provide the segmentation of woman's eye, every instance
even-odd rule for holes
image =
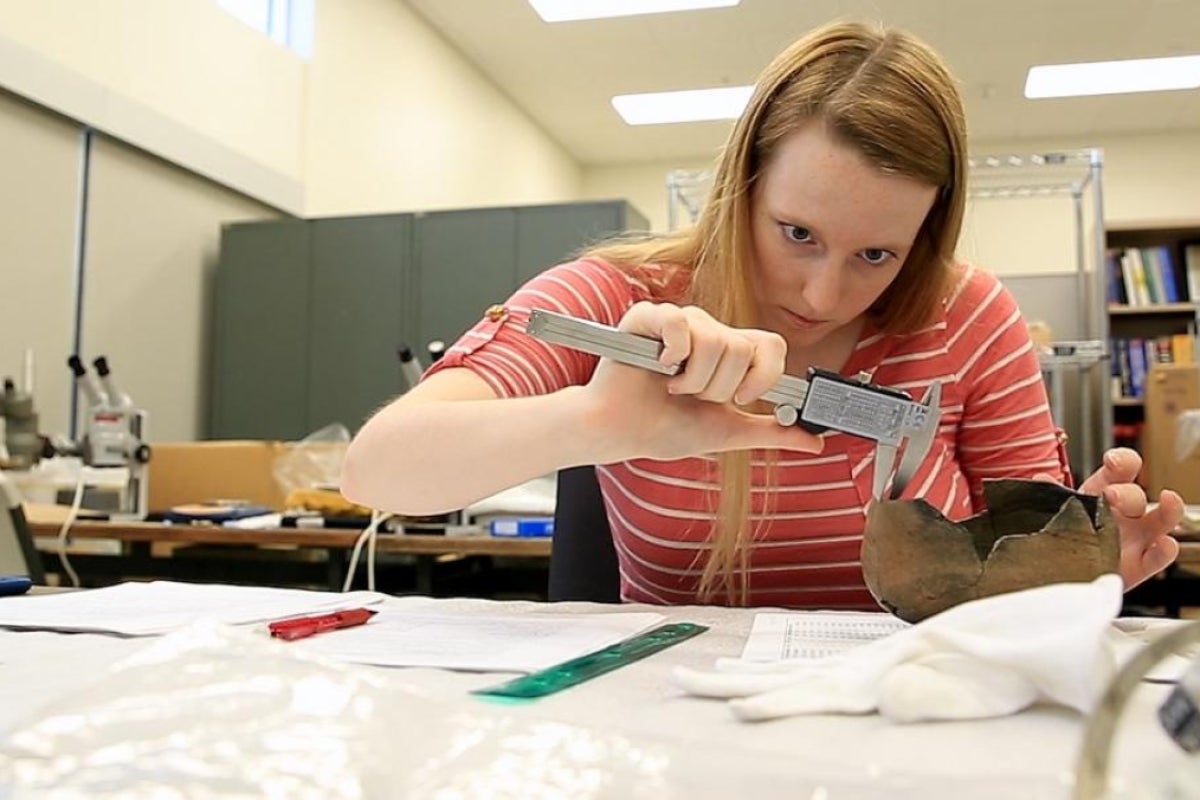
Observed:
[[[783,229],[786,237],[791,240],[797,242],[807,242],[811,240],[811,232],[806,228],[800,226],[790,225],[783,225]]]
[[[872,265],[882,265],[895,256],[889,251],[877,248],[869,248],[861,252],[862,258],[868,263]]]

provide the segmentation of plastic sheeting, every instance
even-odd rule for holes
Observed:
[[[17,725],[0,745],[0,798],[18,800],[35,797],[107,799],[242,798],[409,798],[447,800],[462,798],[681,799],[743,796],[857,800],[865,798],[1061,798],[1065,787],[1057,780],[992,776],[955,777],[903,774],[881,769],[865,753],[860,768],[826,765],[805,754],[812,744],[796,740],[794,760],[758,753],[681,728],[676,738],[632,738],[622,733],[541,717],[536,703],[504,704],[469,696],[453,701],[427,695],[402,682],[403,673],[322,662],[254,631],[206,623],[159,639]]]
[[[389,674],[320,662],[248,632],[205,623],[165,638],[118,664],[101,678],[51,705],[37,718],[12,732],[0,749],[0,797],[112,798],[239,797],[351,799],[378,797],[482,797],[595,796],[598,789],[633,798],[661,796],[663,759],[615,737],[597,737],[584,730],[557,723],[518,723],[480,703],[478,714],[451,709],[387,679]]]

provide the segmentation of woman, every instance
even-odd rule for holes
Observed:
[[[904,494],[923,497],[953,519],[980,511],[982,480],[998,476],[1069,480],[1059,432],[1053,427],[1034,349],[1014,301],[993,277],[953,258],[965,206],[965,122],[956,84],[935,52],[908,34],[837,23],[803,37],[769,64],[719,160],[712,194],[695,229],[601,246],[536,278],[464,336],[415,390],[382,409],[359,431],[346,458],[342,489],[355,502],[411,514],[456,509],[505,487],[571,465],[597,464],[628,600],[663,603],[716,602],[818,607],[873,607],[858,560],[873,465],[871,442],[836,433],[820,436],[778,426],[759,397],[784,373],[801,376],[813,365],[908,390],[920,399],[936,379],[943,387],[940,436]],[[1166,491],[1157,510],[1147,513],[1145,495],[1132,481],[1141,464],[1136,452],[1117,449],[1080,488],[1107,494],[1122,527],[1122,573],[1129,587],[1171,563],[1179,547],[1167,534],[1183,515],[1180,497]],[[678,375],[668,378],[545,344],[523,333],[529,311],[536,307],[592,319],[664,341],[663,362],[686,364]]]

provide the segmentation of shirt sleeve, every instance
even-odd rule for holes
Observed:
[[[1065,436],[1053,422],[1038,359],[1025,322],[1012,295],[994,276],[970,267],[947,305],[948,349],[964,389],[963,417],[957,433],[957,454],[969,484],[974,508],[982,509],[982,480],[1006,477],[1029,478],[1043,472],[1071,485],[1071,475],[1064,448]]]
[[[525,396],[549,393],[568,386],[586,384],[596,367],[599,358],[571,349],[546,343],[527,334],[525,328],[532,310],[544,309],[615,326],[633,303],[646,298],[646,288],[631,275],[606,262],[588,259],[559,265],[533,278],[504,303],[487,309],[480,320],[457,341],[426,373],[426,377],[444,369],[458,367],[470,369],[478,375],[501,397]]]

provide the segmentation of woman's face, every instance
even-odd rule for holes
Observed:
[[[832,139],[821,122],[813,122],[784,140],[766,167],[752,201],[753,279],[763,325],[783,335],[792,350],[817,345],[832,333],[859,319],[897,276],[936,197],[937,188],[907,177],[886,174],[867,162],[857,151]]]

